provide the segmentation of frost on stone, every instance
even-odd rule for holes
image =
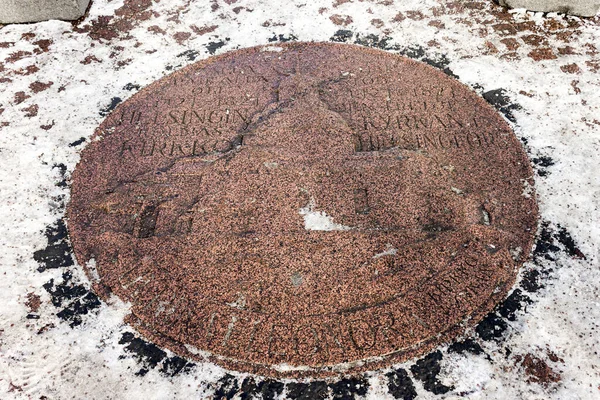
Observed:
[[[90,275],[90,276],[94,282],[100,281],[100,277],[96,266],[96,260],[92,257],[86,264],[87,269]]]
[[[531,198],[532,194],[534,191],[534,189],[532,185],[526,180],[522,180],[523,188],[522,196],[526,198]]]
[[[371,258],[376,259],[389,255],[391,256],[396,255],[398,250],[395,248],[389,243],[388,243],[385,251],[376,254]]]
[[[268,46],[263,46],[261,49],[261,51],[266,52],[280,52],[284,49],[282,47],[278,46],[270,45],[266,45]]]
[[[316,211],[314,198],[312,198],[306,207],[299,209],[299,214],[303,216],[304,220],[304,226],[306,230],[327,231],[344,231],[353,229],[354,228],[344,225],[335,223],[332,218],[323,211]]]
[[[238,294],[238,298],[236,301],[229,303],[225,303],[230,307],[242,310],[245,308],[246,304],[246,299],[244,295],[242,294]]]

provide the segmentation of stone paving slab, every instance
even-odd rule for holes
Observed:
[[[498,111],[455,80],[429,66],[381,51],[343,44],[287,43],[239,50],[196,63],[149,86],[118,106],[100,126],[73,174],[67,220],[77,259],[84,266],[93,258],[105,299],[110,292],[132,303],[132,313],[147,336],[189,358],[197,358],[193,352],[180,350],[189,346],[215,355],[211,359],[233,369],[275,376],[321,376],[379,368],[423,354],[480,321],[507,293],[533,242],[537,224],[537,207],[534,194],[523,197],[523,183],[533,184],[532,171],[522,146]],[[289,372],[280,371],[284,362]]]

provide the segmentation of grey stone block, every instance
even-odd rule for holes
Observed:
[[[69,20],[74,20],[83,16],[90,1],[91,0],[0,0],[0,23],[4,24],[13,23],[36,22],[52,19]]]
[[[600,0],[499,0],[499,4],[513,8],[523,8],[534,11],[551,12],[557,12],[575,15],[592,17],[596,15],[600,8]]]

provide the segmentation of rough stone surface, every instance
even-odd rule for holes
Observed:
[[[83,16],[91,0],[0,0],[0,23],[4,24],[13,23],[18,23],[35,22],[53,19],[68,20],[75,20]]]
[[[538,213],[531,189],[532,170],[520,144],[503,118],[468,88],[431,67],[388,53],[348,45],[299,43],[242,50],[197,63],[153,84],[118,106],[100,126],[74,172],[68,222],[75,253],[102,295],[112,292],[132,304],[132,324],[156,342],[190,358],[208,358],[229,367],[269,375],[316,376],[380,367],[424,352],[479,321],[509,291],[517,271],[531,249]]]
[[[525,8],[532,11],[553,12],[557,12],[575,15],[591,17],[596,15],[600,9],[600,0],[517,0],[499,0],[499,4],[513,8]]]

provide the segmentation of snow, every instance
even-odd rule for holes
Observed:
[[[549,33],[545,37],[556,58],[536,61],[528,54],[537,48],[522,41],[523,31],[512,35],[521,45],[510,52],[502,41],[505,37],[491,26],[502,23],[490,13],[499,9],[486,1],[468,2],[483,7],[457,10],[457,2],[425,0],[388,1],[291,1],[287,2],[262,0],[201,2],[154,0],[152,9],[156,14],[136,23],[119,39],[96,39],[76,31],[71,23],[56,21],[1,27],[0,42],[15,42],[0,49],[0,76],[12,79],[0,85],[0,127],[0,161],[0,219],[4,228],[0,240],[0,397],[4,399],[49,398],[124,399],[209,398],[226,371],[210,362],[197,363],[191,372],[169,377],[152,368],[143,376],[136,375],[140,363],[126,353],[119,341],[123,333],[134,331],[124,321],[129,306],[115,297],[84,317],[82,324],[73,328],[56,316],[57,310],[43,286],[52,279],[59,283],[63,270],[40,271],[31,254],[47,245],[43,230],[63,215],[68,189],[55,185],[61,178],[57,164],[65,164],[68,175],[76,166],[82,146],[69,146],[80,138],[88,139],[103,118],[99,114],[116,96],[124,101],[135,93],[126,84],[144,86],[194,61],[182,54],[188,50],[197,50],[196,61],[210,56],[206,45],[223,41],[215,54],[254,45],[267,45],[273,36],[308,41],[327,41],[341,28],[365,38],[370,34],[390,37],[389,43],[404,48],[420,45],[432,60],[446,54],[450,68],[463,83],[481,91],[504,88],[512,100],[523,108],[515,111],[517,137],[527,140],[526,148],[531,158],[552,157],[547,176],[536,176],[535,189],[542,219],[567,229],[586,258],[573,258],[560,251],[554,261],[544,260],[543,267],[553,269],[544,289],[530,295],[534,302],[510,324],[506,340],[481,342],[487,355],[449,354],[442,361],[441,383],[456,387],[443,398],[502,399],[596,399],[600,397],[600,334],[600,176],[597,165],[600,160],[600,76],[593,63],[599,63],[598,50],[588,46],[600,43],[600,24],[597,19],[590,20],[514,10],[511,24],[531,22],[542,28],[549,19],[559,25],[576,24],[578,33],[566,40]],[[527,383],[523,370],[514,362],[514,355],[544,354],[548,349],[565,361],[549,364],[562,375],[560,383],[548,386]],[[309,208],[302,211],[307,229],[348,229],[333,222],[325,212]],[[87,22],[121,9],[125,0],[94,0]],[[369,376],[370,387],[367,399],[389,398],[383,371]],[[11,62],[5,60],[18,51],[34,52],[39,39],[52,39],[50,50]],[[41,296],[40,319],[27,319],[27,293]],[[211,32],[178,42],[175,32],[190,32],[191,27],[218,26]],[[91,286],[80,265],[70,269],[75,283]],[[353,21],[345,27],[335,25],[328,17],[333,14],[350,15]],[[425,389],[422,382],[413,378],[420,399],[440,398]],[[53,84],[47,89],[35,94],[29,86],[36,81]],[[27,76],[14,72],[35,64],[40,70]],[[581,72],[570,74],[560,69],[567,64],[577,64]],[[39,108],[36,116],[25,116],[24,109],[36,104]],[[31,96],[18,104],[14,97],[19,91]],[[149,32],[151,26],[159,26],[166,34]],[[557,54],[564,46],[571,46],[570,54]],[[395,367],[410,370],[412,361]],[[21,37],[25,33],[35,33],[33,40]],[[383,20],[383,26],[371,23],[375,19]],[[211,12],[211,4],[220,6]]]
[[[315,201],[312,197],[309,204],[299,210],[299,214],[303,216],[305,229],[307,230],[326,231],[344,231],[353,229],[350,227],[335,223],[332,218],[326,212],[315,210]]]

